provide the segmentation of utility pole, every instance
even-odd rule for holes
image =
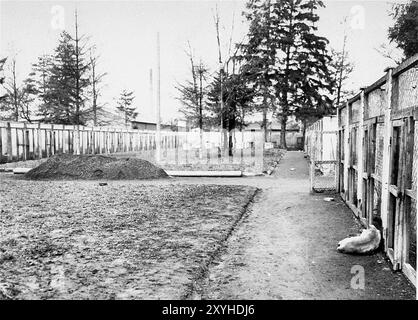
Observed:
[[[160,88],[160,36],[158,31],[157,34],[157,113],[156,134],[156,162],[159,163],[161,159],[160,160],[161,154],[160,144],[161,132],[161,128],[160,107],[160,93],[161,95]]]
[[[223,116],[225,105],[224,107],[223,94],[223,84],[224,66],[222,61],[221,46],[219,27],[219,14],[216,6],[216,12],[214,16],[216,33],[218,52],[219,73],[220,79],[220,97],[219,95],[220,103],[220,113],[221,117],[220,122],[221,131],[220,144],[222,149],[224,153],[228,154],[228,148],[229,142],[228,144],[227,130],[224,130],[224,125]],[[225,124],[228,128],[228,117],[227,117],[227,121]]]
[[[78,29],[78,13],[76,8],[75,13],[75,47],[76,69],[76,101],[75,99],[76,107],[76,122],[77,128],[76,133],[77,131],[76,140],[75,138],[76,142],[75,154],[79,155],[80,153],[80,127],[79,129],[80,122],[80,68],[80,60],[79,62],[80,56],[79,46]]]
[[[150,110],[153,110],[154,106],[153,95],[153,72],[151,68],[149,71],[149,82],[150,88],[149,86],[150,94]]]

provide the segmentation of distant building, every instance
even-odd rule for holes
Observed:
[[[156,131],[156,123],[150,122],[140,121],[134,120],[136,121],[130,121],[131,127],[132,129],[145,130]]]
[[[186,121],[180,120],[175,120],[170,123],[162,123],[161,126],[161,130],[166,131],[174,131],[172,132],[181,131],[186,131]],[[135,120],[134,121],[130,121],[132,130],[133,129],[146,130],[156,131],[156,127],[157,127],[155,122],[151,122]]]
[[[301,123],[290,118],[286,126],[286,143],[288,149],[299,150],[303,150],[303,135]],[[268,122],[267,128],[268,134],[267,141],[272,142],[276,146],[280,146],[281,127],[281,123],[276,120]],[[260,131],[262,130],[261,126],[262,122],[254,122],[247,125],[244,130],[247,131]]]

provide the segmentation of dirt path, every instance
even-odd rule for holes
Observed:
[[[364,256],[355,256],[338,253],[336,249],[338,241],[350,234],[357,233],[360,228],[349,209],[339,200],[327,202],[322,199],[327,195],[314,195],[309,193],[309,185],[307,163],[301,152],[288,152],[272,176],[241,180],[237,179],[223,180],[229,184],[242,183],[254,185],[263,188],[251,210],[241,222],[227,242],[219,258],[212,264],[206,277],[202,278],[195,286],[195,293],[191,298],[204,299],[415,299],[415,289],[401,273],[393,273],[383,254]],[[353,289],[350,284],[353,276],[350,269],[356,265],[365,268],[365,289]],[[220,183],[221,179],[205,179],[205,183]]]
[[[196,281],[190,292],[185,298],[204,299],[415,299],[415,289],[401,273],[393,273],[383,254],[367,256],[357,256],[341,254],[336,251],[338,241],[350,234],[357,233],[360,229],[351,212],[341,200],[327,202],[323,200],[326,195],[310,194],[307,164],[302,152],[288,152],[272,175],[267,176],[240,178],[176,178],[146,181],[111,181],[108,187],[134,189],[148,186],[172,188],[173,184],[246,185],[261,188],[253,204],[237,225],[219,253],[215,255],[213,263],[200,275],[193,276]],[[362,266],[365,271],[365,289],[352,289],[350,283],[352,277],[351,270],[352,266]],[[202,204],[208,205],[207,200],[202,200]]]

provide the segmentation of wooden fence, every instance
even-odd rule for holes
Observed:
[[[117,128],[86,127],[82,126],[48,124],[33,124],[17,122],[0,122],[0,163],[42,159],[58,153],[93,154],[100,154],[124,152],[136,152],[147,150],[155,149],[155,133],[143,131]],[[164,145],[174,145],[174,138],[163,140]]]
[[[159,138],[159,156],[157,157],[156,131],[145,131],[117,128],[88,127],[80,126],[49,124],[34,124],[19,122],[0,122],[0,163],[11,165],[15,162],[44,159],[56,154],[68,153],[73,154],[115,154],[139,157],[160,164],[192,164],[196,163],[205,164],[242,164],[261,172],[263,165],[263,138],[261,132],[239,131],[231,131],[233,148],[229,151],[223,149],[222,132],[178,132],[162,131]]]
[[[371,224],[381,225],[385,246],[385,250],[393,265],[394,270],[401,269],[415,285],[417,260],[417,202],[418,146],[418,76],[418,54],[393,69],[389,68],[384,76],[368,87],[362,88],[360,92],[338,110],[338,159],[340,171],[338,187],[342,197],[358,218],[367,226]]]

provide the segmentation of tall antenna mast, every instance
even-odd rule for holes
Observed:
[[[150,98],[150,110],[153,110],[154,106],[153,88],[153,74],[152,67],[149,71],[149,82]]]
[[[161,102],[160,96],[161,92],[160,91],[160,36],[158,31],[157,33],[157,113],[156,134],[156,163],[160,162],[161,151],[160,148],[161,127],[160,106],[160,100]]]

